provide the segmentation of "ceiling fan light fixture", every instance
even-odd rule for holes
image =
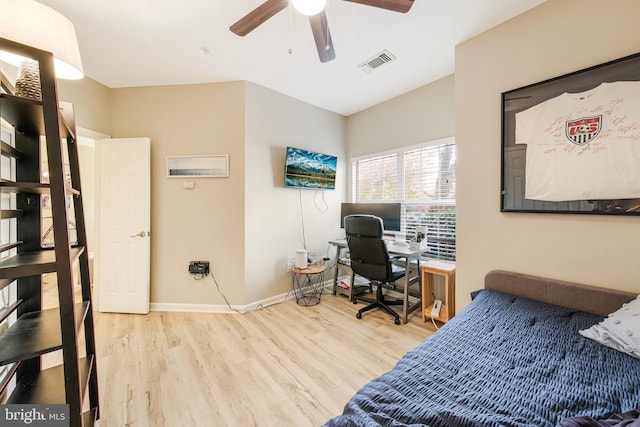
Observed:
[[[309,16],[315,15],[321,12],[325,8],[327,0],[291,0],[293,6],[296,10],[302,14]]]

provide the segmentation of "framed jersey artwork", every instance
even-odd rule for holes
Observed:
[[[640,53],[517,89],[502,93],[502,135],[501,212],[523,212],[622,215],[640,215]]]

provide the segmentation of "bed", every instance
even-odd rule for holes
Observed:
[[[371,426],[445,426],[449,427],[512,426],[640,426],[640,354],[621,351],[582,335],[579,331],[592,333],[607,321],[620,322],[608,314],[640,305],[634,294],[499,270],[486,274],[484,289],[472,293],[472,302],[455,317],[417,347],[404,355],[393,369],[368,383],[347,402],[342,414],[327,421],[324,427]],[[640,317],[630,318],[634,328],[640,325]]]

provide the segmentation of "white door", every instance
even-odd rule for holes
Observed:
[[[150,266],[150,138],[128,138],[126,139],[104,139],[99,141],[97,150],[99,198],[98,209],[98,253],[96,257],[97,289],[97,309],[102,312],[136,313],[145,314],[149,312]]]

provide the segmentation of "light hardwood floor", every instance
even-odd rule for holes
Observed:
[[[153,312],[147,315],[134,315],[95,313],[101,409],[100,427],[147,426],[155,427],[222,426],[268,426],[289,427],[319,426],[332,417],[340,414],[346,401],[365,383],[392,368],[402,355],[435,331],[433,325],[422,323],[419,312],[413,312],[407,325],[395,325],[390,317],[377,310],[359,320],[354,317],[358,307],[348,302],[346,297],[324,294],[319,306],[301,307],[292,300],[245,314],[217,314]]]

